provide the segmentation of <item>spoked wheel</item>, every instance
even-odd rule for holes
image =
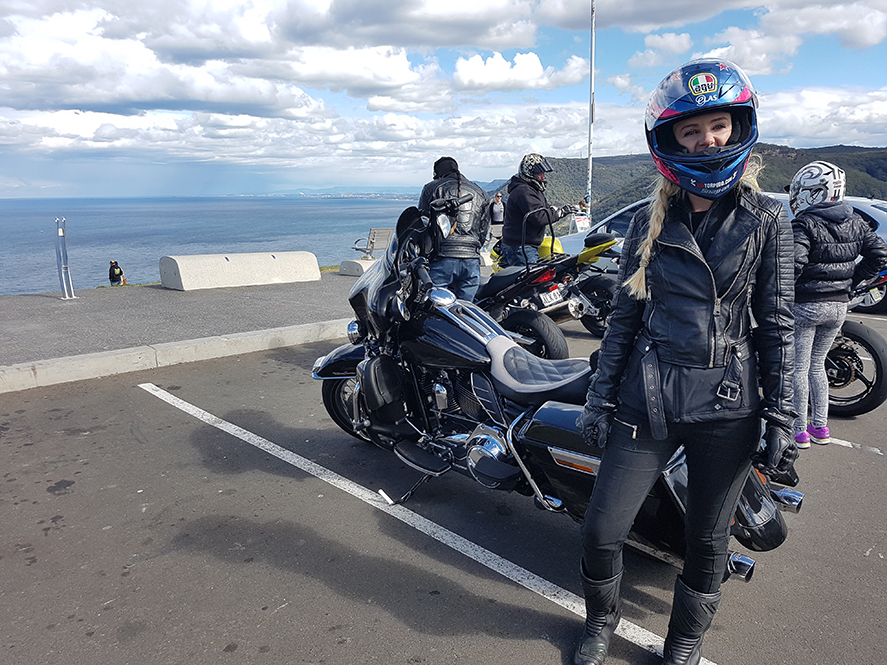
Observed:
[[[887,369],[887,343],[877,332],[861,323],[847,320],[826,357],[826,372],[829,384],[829,411],[830,415],[849,417],[870,412],[887,400],[887,379],[884,374]]]
[[[502,327],[521,336],[516,341],[534,355],[543,358],[555,360],[569,358],[568,344],[563,332],[547,315],[534,310],[518,309],[511,312],[501,323]]]
[[[611,307],[611,303],[614,293],[612,282],[607,277],[594,276],[585,281],[580,287],[583,294],[598,310],[598,315],[589,314],[581,317],[580,321],[587,331],[597,338],[601,338],[606,330],[607,320]]]
[[[335,423],[348,434],[364,441],[371,441],[367,436],[354,430],[351,419],[351,413],[353,413],[353,403],[354,391],[357,380],[353,378],[327,379],[322,381],[322,399],[327,412]]]

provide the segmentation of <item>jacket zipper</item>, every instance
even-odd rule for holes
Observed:
[[[720,316],[720,309],[721,299],[718,295],[716,282],[712,271],[702,255],[685,246],[666,242],[658,240],[662,245],[676,248],[687,252],[700,260],[705,267],[711,279],[712,289],[714,296],[713,316]],[[714,317],[711,324],[710,337],[709,341],[710,345],[710,354],[709,369],[714,367],[716,343],[714,329]],[[734,281],[738,278],[738,274]]]

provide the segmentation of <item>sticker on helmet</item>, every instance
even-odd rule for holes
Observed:
[[[718,84],[717,78],[712,73],[702,73],[694,76],[688,81],[688,86],[691,93],[696,96],[712,93],[716,91]]]

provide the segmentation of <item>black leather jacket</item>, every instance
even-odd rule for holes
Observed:
[[[457,224],[448,237],[442,241],[437,256],[447,258],[472,259],[479,258],[481,246],[488,240],[490,223],[488,199],[483,189],[463,176],[458,171],[454,171],[425,185],[420,196],[418,207],[423,213],[429,214],[431,202],[436,199],[457,197],[469,193],[473,194],[472,200],[460,206],[457,216]]]
[[[687,224],[690,214],[681,201],[671,205],[645,274],[649,299],[635,300],[624,286],[615,293],[610,321],[601,345],[598,368],[590,383],[589,393],[637,414],[647,413],[655,438],[664,438],[666,422],[695,422],[746,417],[755,413],[787,427],[793,422],[793,274],[791,225],[780,202],[742,186],[715,201],[701,226],[712,239],[704,256]],[[649,208],[635,214],[625,240],[619,276],[620,284],[640,266],[637,250],[648,230]],[[757,325],[752,330],[751,313]]]
[[[802,211],[793,222],[796,302],[834,301],[847,303],[853,285],[877,275],[887,257],[887,246],[869,225],[845,202],[817,204]],[[862,259],[858,264],[855,260],[861,255]]]
[[[502,231],[502,243],[517,247],[523,244],[537,247],[541,245],[546,230],[550,224],[560,219],[560,214],[548,204],[544,193],[516,175],[511,178],[507,189],[509,194],[505,206],[505,218]],[[522,229],[526,218],[526,230]]]

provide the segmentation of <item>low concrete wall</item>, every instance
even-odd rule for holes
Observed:
[[[159,269],[162,287],[183,291],[214,288],[247,286],[321,280],[319,266],[315,255],[306,251],[288,251],[290,252],[165,256],[160,259]]]
[[[155,344],[97,353],[44,360],[0,367],[0,394],[40,387],[186,363],[342,338],[350,319],[336,320],[168,343]]]

